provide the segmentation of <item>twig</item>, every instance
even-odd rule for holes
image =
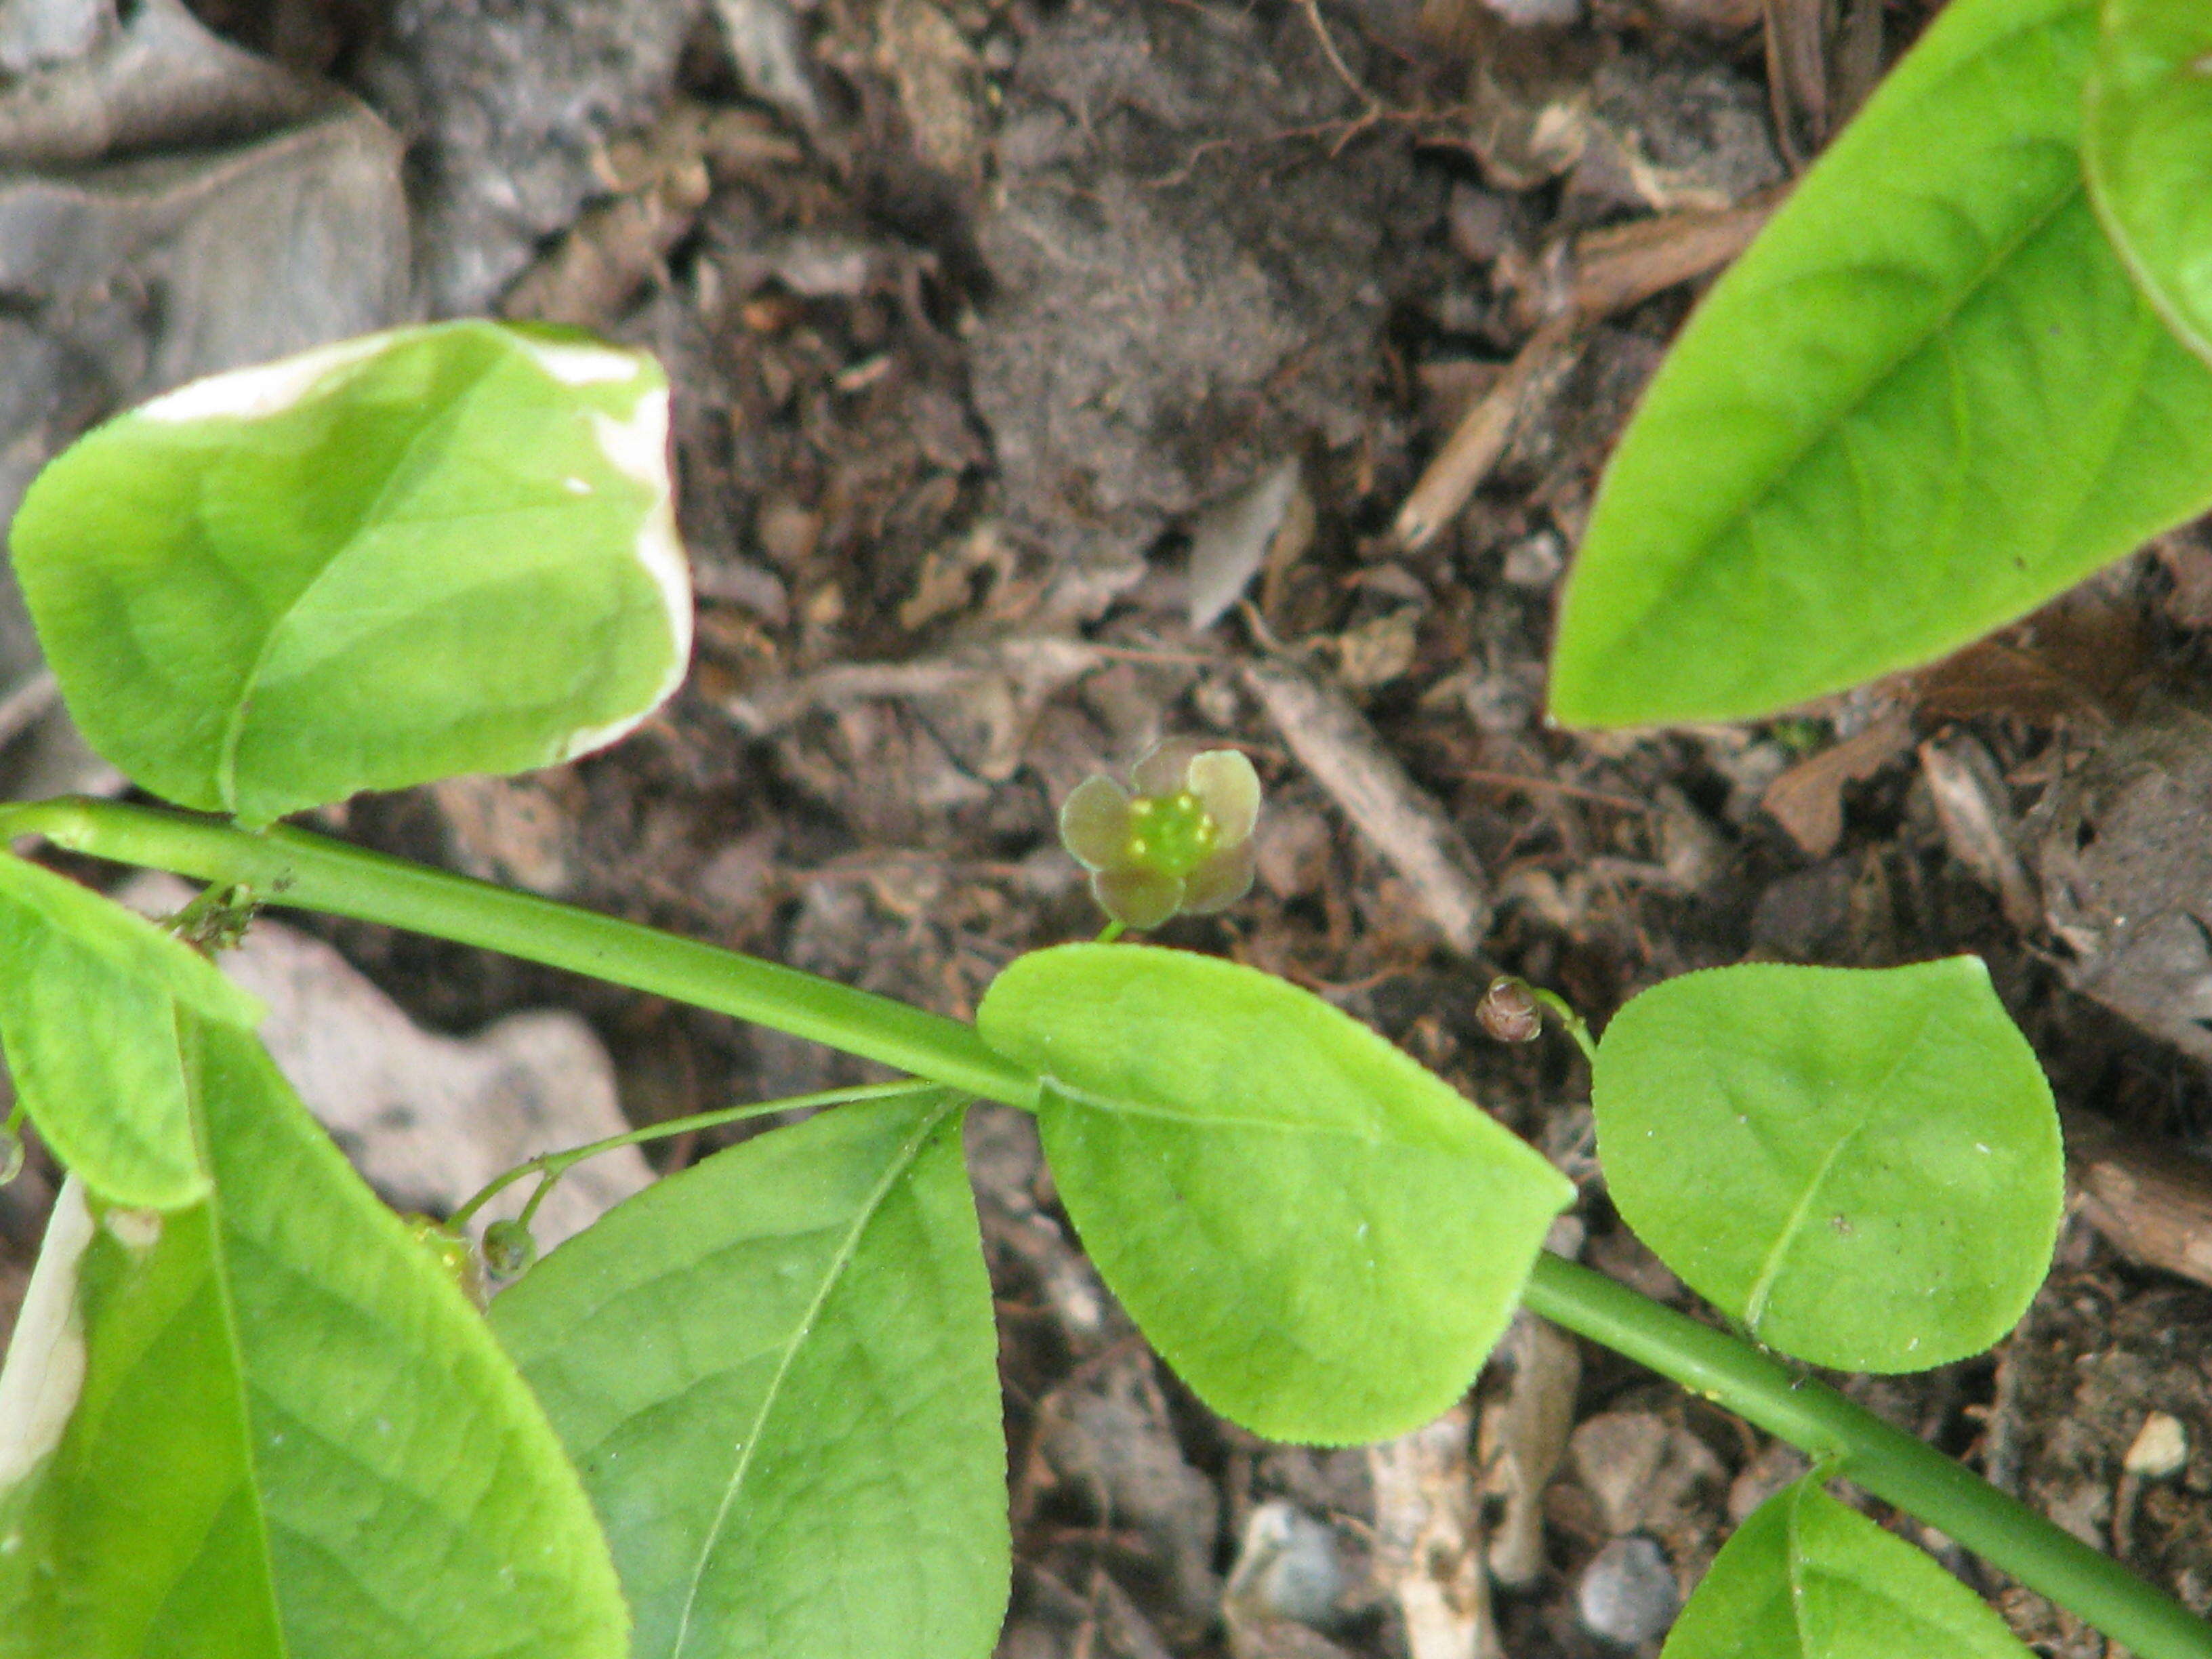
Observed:
[[[1548,319],[1523,346],[1494,387],[1466,413],[1444,446],[1422,473],[1395,519],[1392,532],[1399,545],[1408,553],[1424,548],[1455,518],[1503,453],[1516,423],[1539,390],[1572,362],[1574,337],[1581,318],[1570,310]]]
[[[1456,824],[1388,751],[1363,716],[1331,688],[1286,661],[1247,663],[1242,676],[1299,760],[1353,823],[1411,884],[1423,908],[1453,951],[1472,955],[1490,927],[1492,907],[1489,883]]]
[[[1466,781],[1534,792],[1547,792],[1558,793],[1632,812],[1647,813],[1652,809],[1647,803],[1565,782],[1508,773],[1477,769],[1458,771],[1455,775]]]
[[[1362,121],[1370,125],[1386,110],[1386,105],[1352,73],[1339,52],[1319,9],[1318,0],[1298,0],[1323,54],[1337,77],[1366,107]]]

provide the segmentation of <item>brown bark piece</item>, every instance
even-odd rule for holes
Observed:
[[[2175,1145],[2130,1132],[2099,1116],[2070,1111],[2062,1114],[2069,1155],[2069,1183],[2077,1193],[2082,1215],[2122,1254],[2138,1262],[2212,1286],[2212,1167]]]
[[[1826,141],[1830,132],[1826,0],[1766,0],[1765,45],[1775,132],[1792,172],[1801,172]]]
[[[2025,933],[2042,921],[2042,905],[2014,845],[2015,825],[2009,805],[2009,793],[1985,748],[1964,731],[1919,744],[1918,756],[1950,856],[1997,896],[2007,922]]]
[[[1749,244],[1778,204],[1771,194],[1738,206],[1717,210],[1688,209],[1587,232],[1574,241],[1573,307],[1586,317],[1605,316],[1630,308],[1680,283],[1695,279],[1727,264]]]

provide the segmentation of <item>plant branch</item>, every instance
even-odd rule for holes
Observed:
[[[72,798],[0,807],[0,836],[38,835],[71,852],[248,888],[258,901],[384,924],[560,968],[775,1028],[975,1095],[1030,1109],[1038,1094],[1036,1075],[991,1049],[969,1024],[757,958],[360,848],[285,826],[250,833],[220,820],[161,809]]]
[[[1885,1423],[1823,1384],[1798,1376],[1735,1337],[1708,1328],[1589,1270],[1545,1252],[1539,1256],[1523,1298],[1531,1311],[1653,1369],[1804,1450],[1817,1462],[1833,1460],[1843,1476],[1940,1530],[2011,1577],[2085,1620],[2144,1659],[2209,1659],[2212,1629],[2160,1591],[1926,1444]]]

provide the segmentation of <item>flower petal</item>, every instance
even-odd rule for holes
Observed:
[[[1124,862],[1130,830],[1130,799],[1127,793],[1109,778],[1094,775],[1076,787],[1065,800],[1060,814],[1060,836],[1065,848],[1086,868],[1097,872]]]
[[[1241,750],[1224,749],[1204,751],[1193,758],[1188,767],[1188,787],[1199,799],[1218,828],[1218,847],[1224,850],[1249,841],[1256,823],[1262,787],[1250,760]]]
[[[1255,866],[1254,848],[1249,838],[1221,851],[1190,873],[1186,879],[1182,908],[1187,914],[1210,914],[1224,908],[1243,896],[1252,885]]]
[[[1176,915],[1185,891],[1184,880],[1143,869],[1094,872],[1090,881],[1095,898],[1109,915],[1126,927],[1143,929],[1155,927]]]
[[[1188,767],[1193,758],[1206,748],[1203,741],[1190,738],[1172,738],[1159,743],[1135,764],[1130,774],[1136,795],[1146,797],[1170,796],[1186,789]]]

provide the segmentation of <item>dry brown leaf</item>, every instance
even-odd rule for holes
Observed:
[[[2125,608],[2094,595],[2069,595],[1999,635],[1974,644],[1913,677],[1914,697],[1922,714],[1955,720],[1999,714],[2044,726],[2069,720],[2106,723],[2122,719],[2133,708],[2151,674],[2151,645],[2139,617]]]
[[[1760,803],[1809,857],[1822,858],[1832,852],[1841,839],[1843,825],[1841,792],[1847,785],[1871,779],[1910,750],[1912,740],[1911,718],[1905,710],[1893,707],[1857,733],[1791,766],[1770,785]]]

